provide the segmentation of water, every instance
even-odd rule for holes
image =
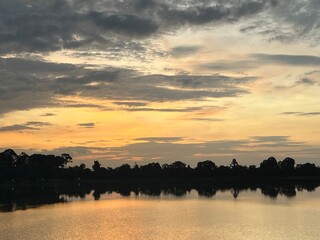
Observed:
[[[318,188],[311,192],[301,189],[292,195],[292,189],[281,190],[277,195],[271,194],[265,194],[265,190],[258,189],[252,190],[244,190],[239,192],[234,189],[222,190],[217,190],[212,194],[203,194],[203,191],[193,189],[183,192],[175,190],[176,194],[168,193],[168,191],[150,195],[140,192],[132,193],[128,196],[111,191],[98,196],[99,201],[95,201],[97,194],[92,191],[79,198],[72,194],[60,194],[58,198],[64,200],[57,203],[51,201],[50,204],[25,206],[25,210],[14,211],[21,202],[21,194],[10,212],[0,212],[0,240],[23,240],[30,239],[34,240],[73,239],[126,239],[131,240],[154,239],[164,240],[169,239],[275,239],[301,240],[306,239],[319,239],[320,226],[319,222],[320,216],[320,192]]]

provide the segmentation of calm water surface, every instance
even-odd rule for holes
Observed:
[[[174,195],[162,194],[158,196],[137,195],[133,194],[127,197],[114,193],[101,195],[100,201],[94,201],[92,193],[83,200],[75,198],[69,198],[67,203],[60,203],[24,210],[0,213],[0,240],[24,240],[28,239],[41,240],[47,240],[103,239],[126,239],[130,240],[155,239],[163,240],[170,239],[258,239],[262,240],[279,239],[297,240],[308,239],[319,239],[320,227],[319,221],[320,217],[320,192],[318,187],[314,192],[300,191],[293,198],[280,194],[276,199],[262,194],[259,190],[241,192],[235,199],[230,191],[219,191],[212,197],[199,196],[198,191],[192,190],[185,195],[179,197]]]

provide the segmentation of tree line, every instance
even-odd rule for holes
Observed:
[[[54,180],[104,180],[127,179],[157,179],[161,180],[168,179],[179,179],[187,181],[193,180],[222,178],[226,179],[230,178],[253,179],[266,179],[292,177],[307,177],[320,178],[320,167],[312,163],[296,164],[294,159],[289,157],[279,161],[272,157],[262,161],[258,167],[254,165],[246,166],[240,165],[234,158],[228,166],[217,166],[212,160],[207,160],[198,162],[196,167],[193,168],[181,161],[176,161],[170,164],[166,164],[160,165],[160,163],[154,162],[143,165],[133,164],[135,165],[123,164],[117,168],[104,167],[96,160],[90,169],[84,164],[73,166],[66,166],[72,162],[72,157],[68,154],[63,154],[59,156],[39,154],[28,155],[25,153],[17,154],[13,149],[8,149],[0,153],[0,183],[11,182]]]
[[[98,201],[102,196],[106,197],[113,194],[118,194],[123,197],[148,196],[156,197],[165,196],[185,197],[192,191],[196,191],[199,197],[211,198],[220,192],[229,192],[233,198],[237,198],[241,193],[249,191],[254,192],[258,191],[265,196],[274,199],[280,196],[284,196],[288,198],[295,197],[299,192],[306,191],[310,192],[314,191],[320,184],[319,182],[311,181],[305,181],[293,183],[286,183],[270,185],[268,184],[222,183],[217,184],[197,183],[178,184],[176,183],[165,184],[154,183],[147,181],[143,183],[135,184],[114,183],[110,184],[90,182],[79,183],[74,181],[67,181],[69,182],[46,184],[45,186],[36,184],[18,185],[14,187],[0,188],[0,212],[8,212],[38,207],[44,205],[60,203],[66,203],[71,201],[75,198],[84,199],[91,198]]]

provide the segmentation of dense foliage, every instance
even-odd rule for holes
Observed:
[[[101,179],[105,180],[122,179],[181,179],[186,180],[199,179],[228,178],[235,177],[245,179],[277,178],[288,177],[320,177],[320,168],[314,164],[308,163],[296,165],[294,159],[288,157],[281,161],[277,161],[273,156],[261,162],[259,168],[254,165],[246,166],[241,166],[234,158],[229,166],[217,166],[214,162],[207,160],[199,162],[195,168],[192,168],[181,161],[177,161],[170,164],[149,163],[145,165],[138,166],[136,163],[133,167],[128,164],[124,164],[116,168],[108,168],[102,167],[98,161],[94,161],[92,169],[87,168],[85,164],[81,164],[73,167],[66,165],[73,160],[69,154],[63,154],[60,156],[36,154],[29,156],[24,153],[17,155],[13,150],[9,149],[0,153],[0,182],[15,182],[60,179],[72,180],[77,179]]]

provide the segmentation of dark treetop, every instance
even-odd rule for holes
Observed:
[[[190,181],[201,181],[206,180],[224,182],[235,180],[249,181],[253,182],[278,181],[285,179],[300,179],[305,178],[320,179],[320,168],[314,164],[308,163],[296,165],[294,159],[288,157],[281,161],[277,161],[273,156],[261,162],[259,168],[254,165],[246,166],[241,166],[234,158],[229,166],[218,166],[213,162],[209,160],[198,162],[197,166],[193,168],[180,161],[176,161],[170,164],[165,164],[161,165],[155,162],[144,165],[135,165],[124,164],[116,168],[109,168],[102,167],[98,161],[94,161],[92,169],[87,168],[84,163],[71,167],[66,165],[73,160],[69,154],[63,154],[60,156],[36,154],[30,155],[23,153],[17,155],[13,150],[9,149],[0,153],[0,183],[32,183],[41,181],[52,180],[106,180],[110,181],[130,179],[137,181],[146,179],[157,181],[179,181],[183,182]]]

